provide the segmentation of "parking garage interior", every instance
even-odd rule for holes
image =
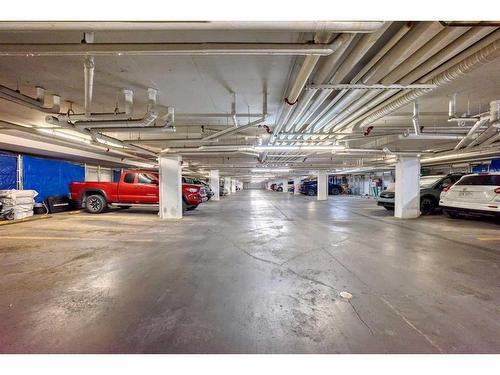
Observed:
[[[0,27],[0,353],[177,354],[499,354],[500,345],[500,23],[485,21],[185,21],[180,22],[2,21]]]

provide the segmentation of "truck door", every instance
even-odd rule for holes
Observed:
[[[158,178],[154,174],[144,173],[138,173],[137,179],[138,191],[139,196],[137,198],[142,203],[152,204],[159,203],[159,183]]]
[[[139,187],[137,183],[137,173],[130,172],[126,172],[122,177],[122,178],[118,185],[118,201],[121,203],[137,203],[139,192]]]

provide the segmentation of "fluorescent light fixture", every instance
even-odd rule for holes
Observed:
[[[251,170],[251,172],[258,173],[271,173],[269,172],[281,173],[279,172],[285,173],[290,172],[290,169],[272,168],[255,168]]]
[[[255,151],[281,151],[302,150],[344,150],[347,148],[343,145],[303,145],[299,146],[254,146]]]

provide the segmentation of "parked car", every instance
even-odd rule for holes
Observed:
[[[424,176],[420,178],[420,210],[422,215],[428,215],[435,211],[439,206],[439,201],[441,192],[443,189],[452,185],[460,179],[464,175],[461,173],[451,173],[453,174],[441,175],[436,175]],[[395,194],[394,187],[391,187],[381,193],[377,201],[377,205],[382,206],[389,210],[393,210],[395,203]]]
[[[279,192],[282,192],[283,191],[283,187],[281,183],[279,184],[274,183],[270,185],[271,189],[271,190]]]
[[[70,182],[70,199],[79,203],[89,212],[96,214],[101,213],[106,210],[109,205],[118,206],[124,208],[128,208],[134,205],[159,205],[159,178],[158,173],[148,171],[134,170],[129,170],[122,173],[118,182]],[[200,193],[200,186],[183,182],[182,187],[182,195],[183,211],[195,209],[202,201]]]
[[[205,202],[209,200],[213,194],[208,184],[198,179],[183,176],[182,178],[182,182],[194,185],[196,185],[200,186],[200,194],[202,198],[202,202]]]
[[[442,208],[444,213],[453,218],[456,218],[463,214],[468,215],[488,216],[500,218],[500,173],[483,173],[464,176],[454,185],[444,188],[441,194],[439,203]]]
[[[301,194],[303,194],[311,196],[317,195],[317,180],[303,180],[300,186],[299,190]],[[341,193],[342,192],[342,188],[339,184],[334,184],[333,180],[329,178],[328,183],[328,194],[331,195],[337,195]]]

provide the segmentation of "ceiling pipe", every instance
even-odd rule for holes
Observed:
[[[478,130],[486,123],[489,121],[488,117],[481,117],[469,130],[468,132],[454,148],[454,150],[458,150],[468,142],[476,132]]]
[[[82,121],[75,121],[74,124],[77,127],[82,129],[101,128],[113,128],[118,129],[122,128],[129,129],[132,127],[137,127],[144,128],[152,125],[156,120],[159,116],[159,111],[155,108],[151,108],[145,115],[142,119],[124,120],[98,121],[100,120]]]
[[[500,32],[492,32],[494,28],[473,28],[462,35],[409,73],[399,81],[402,84],[412,84],[417,78],[420,83],[428,81],[442,72],[493,42],[500,37]],[[390,97],[394,101],[407,93],[401,92],[397,94],[388,91],[380,94],[365,105],[353,113],[336,125],[335,129],[351,129],[358,123],[377,111]],[[425,77],[421,78],[425,73]]]
[[[376,62],[368,72],[364,74],[360,80],[363,84],[373,84],[378,82],[390,73],[392,69],[402,65],[408,67],[405,61],[425,46],[425,42],[428,38],[432,38],[441,31],[443,27],[435,22],[422,22],[412,26],[410,30],[404,33],[402,37],[397,34],[391,38],[390,43],[394,46]],[[378,95],[377,92],[372,91],[367,93],[359,90],[351,90],[347,95],[320,120],[314,126],[314,131],[318,131],[322,129],[328,131],[333,128],[338,129],[338,124],[344,119]],[[391,83],[387,81],[383,81],[384,84]]]
[[[385,24],[380,21],[363,21],[359,22],[353,21],[201,21],[179,22],[171,21],[143,22],[110,21],[102,22],[80,21],[75,22],[57,21],[14,22],[13,21],[0,22],[0,31],[82,31],[86,30],[103,31],[164,31],[168,30],[201,31],[217,30],[226,31],[259,31],[294,32],[318,32],[325,31],[339,33],[368,33],[375,32]]]
[[[84,111],[86,117],[90,116],[93,92],[93,86],[95,66],[94,56],[89,56],[85,58],[84,65]]]
[[[439,87],[445,86],[461,78],[476,69],[494,60],[500,56],[500,39],[489,45],[438,75],[426,83],[436,85]],[[419,97],[428,93],[433,90],[427,89],[419,89],[407,93],[400,98],[392,101],[363,120],[360,127],[365,127],[377,120],[391,113],[413,101]]]
[[[50,43],[28,44],[0,44],[0,56],[119,56],[183,56],[208,55],[300,55],[321,57],[329,55],[335,51],[338,47],[335,41],[331,44],[307,43],[214,43],[210,42],[202,43],[91,43],[87,44],[71,43],[64,43],[60,44]]]
[[[307,81],[310,77],[319,59],[319,56],[310,55],[306,56],[294,82],[290,88],[285,98],[285,106],[281,114],[277,124],[269,141],[270,144],[274,143],[276,139],[276,135],[280,132],[287,122],[294,107],[293,107],[297,102],[299,96]],[[332,53],[344,44],[345,38],[337,37],[330,45],[332,49]],[[325,36],[329,38],[329,35]]]
[[[57,95],[53,95],[53,102],[52,107],[45,107],[45,89],[37,88],[37,98],[33,98],[29,96],[22,94],[18,91],[14,90],[0,84],[0,98],[4,99],[29,108],[46,113],[58,113],[60,110],[60,97]],[[43,89],[43,99],[38,95],[41,95]]]
[[[419,113],[419,108],[418,101],[414,101],[413,109],[412,124],[413,122],[414,132],[416,136],[420,135]]]
[[[234,119],[235,123],[235,127],[225,129],[210,135],[203,138],[202,141],[203,142],[221,138],[233,133],[241,131],[260,124],[264,122],[267,116],[267,89],[263,93],[263,103],[262,110],[263,114],[261,118],[244,125],[238,126],[236,119]],[[234,101],[233,111],[236,110]]]
[[[328,82],[333,84],[342,82],[352,69],[374,44],[387,30],[392,23],[388,22],[375,33],[363,36],[356,44],[352,50],[334,73]],[[294,129],[296,131],[300,131],[304,125],[319,108],[330,95],[330,92],[321,92],[309,109],[297,122]],[[338,93],[325,109],[309,123],[306,130],[310,129],[314,123],[320,119],[328,110],[332,106],[347,92],[345,91]],[[372,66],[373,58],[366,66]],[[321,72],[325,77],[325,72],[321,70],[318,74]],[[315,83],[321,83],[318,78]],[[357,81],[356,77],[353,81]]]

